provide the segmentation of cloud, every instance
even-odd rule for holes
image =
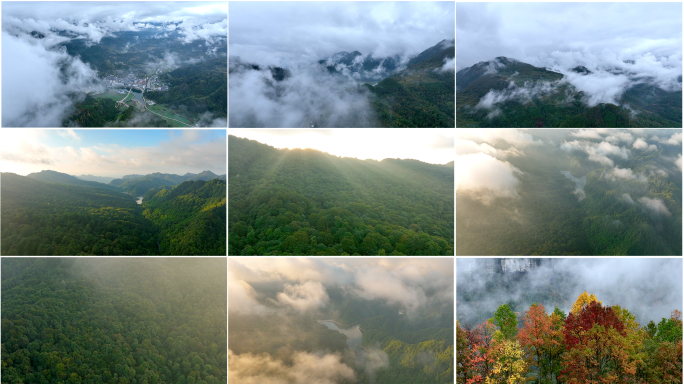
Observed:
[[[354,370],[341,361],[341,356],[333,354],[320,355],[306,352],[295,352],[292,357],[292,364],[287,364],[266,354],[235,354],[229,349],[228,382],[237,382],[245,384],[308,384],[312,383],[323,384],[335,384],[345,381],[356,381]]]
[[[573,136],[581,138],[603,140],[603,137],[597,130],[593,129],[578,129],[580,130],[570,132],[570,135]]]
[[[671,216],[670,212],[661,199],[644,197],[642,197],[637,200],[641,203],[647,208],[653,212],[659,215]]]
[[[606,305],[619,305],[636,315],[638,321],[644,326],[650,319],[659,322],[661,318],[669,318],[671,310],[680,308],[682,301],[682,259],[625,257],[608,259],[594,258],[568,258],[542,259],[542,265],[523,275],[488,273],[497,269],[493,259],[476,259],[458,258],[457,263],[457,314],[462,325],[480,323],[491,317],[499,306],[505,303],[512,303],[514,312],[525,312],[533,302],[540,303],[537,295],[541,294],[548,299],[540,304],[545,306],[547,313],[552,312],[555,306],[568,313],[572,304],[583,291],[593,293]],[[519,261],[531,261],[536,264],[537,259],[505,259]],[[468,303],[463,299],[469,295]]]
[[[657,150],[657,146],[653,144],[650,145],[645,141],[641,138],[637,138],[632,145],[633,148],[638,149]]]
[[[630,151],[624,147],[620,147],[609,143],[605,141],[597,144],[592,142],[580,141],[575,140],[570,142],[564,142],[560,147],[561,149],[569,152],[574,151],[583,151],[588,155],[588,159],[606,166],[614,167],[614,161],[608,157],[610,156],[627,160]]]
[[[463,155],[481,153],[500,159],[504,159],[510,156],[523,156],[524,152],[512,146],[508,150],[503,150],[492,147],[489,143],[483,143],[479,144],[468,140],[457,139],[455,142],[456,155]]]
[[[77,58],[72,58],[63,50],[49,50],[42,45],[34,42],[25,37],[21,38],[8,34],[3,29],[2,40],[3,63],[2,68],[3,77],[2,92],[2,127],[54,127],[62,125],[62,120],[69,114],[72,103],[70,93],[79,91],[92,84],[96,72]],[[26,83],[26,79],[31,79],[31,84],[40,84],[40,92],[36,92],[34,88]]]
[[[305,283],[296,285],[286,284],[284,288],[284,292],[279,292],[277,295],[277,300],[281,305],[290,306],[299,311],[304,312],[311,309],[317,309],[323,307],[329,302],[329,298],[323,285],[319,282],[306,281]]]
[[[369,92],[364,88],[358,88],[356,83],[343,77],[329,76],[322,67],[310,66],[303,66],[291,71],[291,76],[277,82],[268,68],[257,70],[245,66],[240,68],[232,67],[230,75],[229,98],[229,107],[231,111],[229,118],[229,127],[277,127],[289,128],[296,127],[341,127],[348,126],[363,127],[374,126],[377,119],[369,104]],[[231,67],[236,63],[236,59],[231,57]]]
[[[621,196],[621,200],[622,200],[629,203],[630,204],[635,204],[634,200],[631,197],[628,193],[623,193]]]
[[[532,84],[526,82],[523,87],[518,87],[512,81],[507,88],[499,91],[497,90],[490,90],[486,95],[481,98],[475,108],[480,108],[489,109],[496,105],[507,101],[514,100],[524,104],[530,102],[533,98],[551,93],[556,91],[555,83],[551,82],[536,82]]]
[[[12,139],[1,146],[3,166],[22,169],[22,174],[48,169],[75,175],[82,174],[89,174],[120,177],[126,174],[142,174],[155,172],[176,173],[211,171],[218,174],[226,174],[226,137],[215,136],[215,131],[199,130],[177,130],[167,131],[168,136],[161,134],[157,135],[154,142],[145,146],[125,145],[106,143],[94,143],[89,137],[97,137],[99,133],[79,129],[75,137],[64,133],[69,131],[10,129],[2,129],[3,136]],[[78,144],[78,149],[71,145],[57,144],[52,141],[57,137],[67,138]],[[124,131],[122,138],[130,137],[135,131]],[[40,132],[33,136],[27,132]],[[44,163],[53,165],[45,168]]]
[[[682,156],[680,153],[678,157],[675,161],[675,165],[679,168],[680,172],[682,171]]]
[[[682,74],[682,5],[678,3],[661,3],[656,5],[639,3],[457,3],[456,71],[499,56],[514,58],[529,64],[562,73],[566,81],[585,93],[584,102],[591,106],[601,103],[618,103],[626,89],[640,83],[648,83],[667,91],[678,91],[682,89],[678,79]],[[587,75],[576,74],[569,69],[582,65],[593,72]]]
[[[521,181],[516,177],[524,173],[506,161],[502,161],[483,153],[472,153],[457,156],[455,164],[456,174],[456,190],[463,192],[478,192],[474,197],[487,204],[497,197],[506,197],[511,198],[517,196],[517,187]]]
[[[681,145],[682,141],[682,133],[680,132],[678,133],[672,134],[672,136],[668,139],[663,139],[659,141],[664,144],[675,145]]]
[[[634,180],[641,182],[648,182],[648,178],[642,174],[638,175],[633,172],[632,169],[627,168],[623,169],[617,167],[613,168],[608,176],[610,178],[613,180],[619,179]]]
[[[305,62],[310,63],[327,58],[341,51],[351,52],[358,51],[365,55],[381,58],[397,55],[415,55],[433,46],[444,39],[450,40],[455,38],[454,14],[455,8],[453,3],[443,2],[325,2],[317,3],[281,2],[263,3],[237,2],[230,5],[230,55],[240,56],[243,60],[266,66],[271,65],[289,68]]]
[[[468,140],[476,142],[486,142],[490,144],[495,144],[503,142],[515,146],[519,146],[538,145],[542,143],[540,140],[535,141],[532,135],[523,129],[458,129],[456,133],[456,137],[463,140]]]
[[[348,292],[367,299],[379,299],[391,304],[399,303],[409,310],[414,310],[428,304],[429,300],[453,300],[453,270],[447,269],[454,264],[452,260],[442,259],[361,259],[351,260],[329,259],[269,259],[267,263],[262,259],[233,258],[229,264],[230,279],[243,281],[250,285],[266,282],[278,282],[281,287],[276,295],[277,300],[272,300],[273,304],[290,306],[302,312],[309,310],[325,308],[330,299],[325,290],[342,286]],[[263,301],[264,306],[270,303]],[[443,292],[436,296],[436,292]]]

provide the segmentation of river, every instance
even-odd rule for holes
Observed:
[[[576,188],[574,193],[578,196],[578,201],[580,201],[586,197],[586,195],[584,191],[584,188],[586,184],[586,175],[581,177],[582,178],[577,178],[573,175],[572,175],[570,171],[560,171],[561,173],[569,179],[576,183]]]
[[[347,345],[352,349],[358,351],[362,350],[361,346],[361,342],[362,334],[358,324],[348,329],[340,329],[334,322],[330,321],[323,321],[319,320],[319,324],[320,323],[324,325],[330,329],[337,331],[343,334],[347,337]]]

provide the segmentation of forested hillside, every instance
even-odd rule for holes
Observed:
[[[374,86],[366,84],[367,88],[374,94],[370,101],[383,127],[454,127],[454,91],[455,77],[453,68],[442,68],[449,59],[454,59],[455,51],[453,45],[445,40],[426,50],[409,61],[406,69],[379,82]]]
[[[457,190],[457,255],[682,255],[681,169],[676,162],[681,155],[681,143],[667,144],[668,137],[682,135],[678,131],[652,132],[641,147],[627,144],[615,145],[608,142],[580,141],[571,135],[563,138],[569,131],[536,130],[532,132],[539,142],[524,149],[524,155],[508,157],[503,164],[516,170],[511,194],[502,194],[490,202],[482,198],[488,194],[485,190],[476,191],[465,188]],[[586,180],[581,189],[562,172]],[[614,160],[600,158],[608,150]],[[558,140],[555,145],[541,141],[548,139]],[[493,179],[503,183],[504,178]]]
[[[226,296],[227,288],[225,259],[188,258],[184,259],[131,259],[2,258],[2,383],[182,383],[210,384],[227,383],[226,320]]]
[[[453,255],[453,205],[454,189],[453,168],[445,165],[433,165],[414,160],[386,159],[380,162],[337,157],[313,150],[278,150],[257,142],[229,136],[229,255]]]
[[[144,211],[143,216],[153,222],[159,230],[159,241],[162,254],[187,255],[203,254],[208,255],[225,255],[226,249],[226,181],[214,179],[210,181],[186,181],[175,187],[160,187],[149,190],[145,195],[143,202]]]
[[[160,80],[169,84],[169,91],[150,91],[145,93],[145,97],[158,103],[166,104],[176,110],[186,108],[191,115],[200,115],[207,111],[213,113],[214,117],[227,117],[227,58],[218,58],[182,67],[160,76]]]
[[[225,205],[226,191],[225,181],[189,181],[177,186],[168,186],[150,194],[141,205],[136,204],[136,198],[113,186],[103,184],[99,187],[69,185],[42,181],[9,173],[2,173],[2,255],[221,255],[225,255]],[[83,183],[101,184],[78,180]]]

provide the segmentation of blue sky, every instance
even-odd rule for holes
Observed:
[[[161,130],[121,129],[113,130],[97,129],[93,130],[81,129],[3,129],[0,133],[0,169],[4,172],[11,172],[23,175],[44,170],[52,170],[74,175],[89,174],[100,176],[120,177],[127,174],[143,174],[155,172],[183,174],[188,172],[197,173],[206,170],[219,174],[226,174],[226,130]]]

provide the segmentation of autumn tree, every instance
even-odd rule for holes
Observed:
[[[593,294],[589,294],[585,291],[579,295],[577,299],[574,303],[571,308],[571,313],[577,316],[584,306],[589,304],[592,302],[597,302],[602,305],[602,302],[597,300],[596,296]]]
[[[563,349],[563,342],[562,319],[560,315],[555,312],[550,315],[546,314],[545,309],[543,305],[532,304],[523,317],[523,326],[518,333],[518,339],[522,348],[526,352],[527,360],[527,364],[535,369],[536,373],[534,377],[537,383],[555,382],[559,365],[560,359]]]
[[[492,344],[489,354],[493,363],[491,371],[485,380],[485,384],[517,384],[525,382],[527,367],[524,357],[524,353],[518,341],[505,338],[499,329],[493,337]]]
[[[468,350],[469,363],[464,372],[464,382],[467,384],[478,384],[485,383],[486,378],[489,376],[494,364],[494,361],[491,352],[493,337],[495,330],[495,326],[489,322],[484,322],[473,329],[465,328],[464,331]]]
[[[564,341],[567,351],[563,358],[563,368],[559,378],[569,384],[590,384],[629,383],[634,377],[636,373],[636,363],[630,359],[627,332],[623,323],[611,307],[603,307],[601,303],[596,300],[591,300],[588,304],[584,305],[577,315],[570,313],[566,319],[564,331]]]

